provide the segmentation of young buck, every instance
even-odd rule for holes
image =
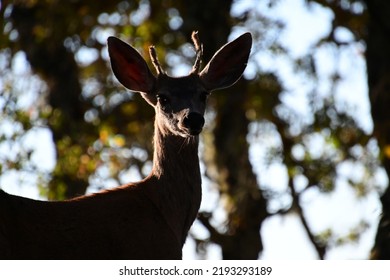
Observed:
[[[202,47],[195,31],[192,36],[197,54],[195,63],[189,75],[182,77],[169,77],[163,70],[157,59],[155,49],[150,47],[151,60],[157,72],[157,76],[153,75],[142,56],[132,47],[115,37],[108,38],[108,47],[112,69],[116,77],[126,88],[140,93],[145,100],[155,108],[153,168],[150,175],[140,182],[128,184],[109,190],[64,201],[55,202],[39,201],[16,196],[0,191],[0,258],[5,259],[180,259],[182,255],[182,248],[189,230],[198,212],[201,200],[201,176],[199,166],[198,150],[199,134],[202,130],[207,97],[211,91],[231,86],[240,78],[246,66],[252,43],[251,35],[246,33],[221,48],[201,72]]]

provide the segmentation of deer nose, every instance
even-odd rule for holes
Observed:
[[[183,119],[183,125],[188,129],[190,134],[193,135],[198,135],[202,130],[203,126],[205,122],[204,117],[200,114],[199,113],[191,112]]]

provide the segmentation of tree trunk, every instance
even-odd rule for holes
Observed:
[[[390,1],[372,0],[366,2],[370,18],[368,29],[368,35],[366,40],[367,46],[366,56],[367,64],[368,82],[371,105],[371,111],[374,123],[374,132],[381,150],[382,162],[385,169],[390,178],[390,153],[388,152],[390,143],[390,62]],[[390,259],[390,190],[389,186],[381,197],[382,207],[382,216],[378,228],[374,246],[371,257],[375,259]]]
[[[257,259],[262,251],[263,247],[260,234],[261,225],[267,216],[266,205],[266,201],[262,195],[258,185],[256,175],[253,173],[248,151],[249,147],[246,137],[248,133],[248,129],[249,121],[246,116],[245,104],[247,99],[245,95],[246,91],[247,82],[244,80],[230,90],[224,93],[224,104],[219,104],[214,136],[215,160],[219,175],[219,185],[221,194],[229,197],[227,206],[228,214],[228,229],[223,238],[219,238],[224,259]]]

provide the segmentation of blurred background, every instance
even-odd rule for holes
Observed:
[[[204,66],[218,48],[246,31],[252,32],[254,40],[250,61],[242,78],[234,87],[211,94],[206,120],[207,125],[201,137],[200,154],[203,179],[203,199],[199,215],[190,232],[184,250],[184,259],[390,259],[390,196],[388,175],[390,171],[390,29],[390,2],[377,0],[267,0],[169,1],[16,0],[1,1],[0,66],[0,186],[7,192],[37,199],[62,200],[137,180],[146,176],[151,170],[154,111],[138,94],[125,90],[112,75],[109,65],[106,41],[108,36],[117,36],[134,46],[147,58],[149,44],[155,44],[161,62],[171,76],[187,75],[195,59],[195,54],[190,38],[191,32],[197,29],[204,46]]]

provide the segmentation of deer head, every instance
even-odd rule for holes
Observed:
[[[154,47],[150,47],[150,57],[158,75],[153,75],[147,64],[138,51],[126,43],[115,37],[108,37],[108,48],[113,72],[121,84],[133,91],[140,92],[144,99],[156,109],[156,123],[160,131],[183,137],[196,136],[201,132],[205,121],[203,116],[205,111],[207,97],[214,90],[228,87],[234,84],[240,77],[245,69],[250,52],[252,42],[251,33],[246,33],[219,49],[201,72],[200,67],[202,56],[202,46],[195,31],[192,36],[197,55],[195,63],[189,75],[181,77],[171,77],[166,74],[158,61]]]

